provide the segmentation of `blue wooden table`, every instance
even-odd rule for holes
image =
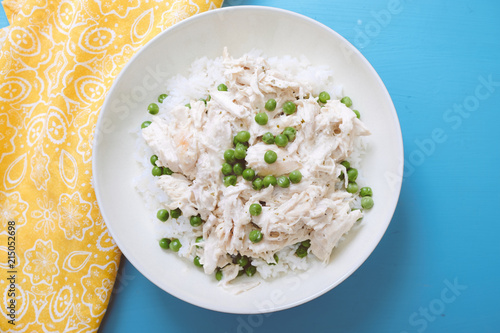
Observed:
[[[500,1],[364,0],[336,1],[260,0],[226,0],[225,6],[246,4],[273,6],[291,10],[311,17],[331,27],[352,42],[374,66],[387,86],[397,109],[403,132],[406,163],[404,181],[399,204],[389,229],[379,245],[363,266],[338,287],[315,300],[296,308],[264,316],[230,315],[205,310],[183,302],[162,291],[143,277],[127,260],[123,261],[110,306],[99,332],[246,332],[500,332],[500,223],[497,212],[500,201],[500,25]],[[436,139],[435,131],[444,131],[444,139]]]

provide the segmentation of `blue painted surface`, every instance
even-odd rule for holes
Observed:
[[[299,307],[266,316],[229,315],[201,309],[174,298],[153,285],[124,260],[112,301],[100,332],[141,332],[145,331],[200,332],[490,332],[500,332],[500,287],[498,281],[500,274],[500,223],[497,212],[500,201],[500,177],[497,171],[500,163],[500,19],[500,1],[408,1],[402,1],[397,14],[379,16],[394,3],[388,0],[314,1],[283,0],[249,1],[227,0],[225,6],[244,4],[273,6],[291,10],[311,17],[331,27],[357,46],[382,77],[393,99],[400,118],[405,143],[406,173],[399,204],[388,231],[372,255],[359,270],[338,287],[317,299]],[[432,143],[432,133],[437,129],[443,130],[446,140]],[[481,82],[489,78],[495,82],[487,86]]]
[[[1,28],[5,27],[9,25],[9,23],[5,14],[5,12],[3,8],[1,1],[0,3],[0,28]]]

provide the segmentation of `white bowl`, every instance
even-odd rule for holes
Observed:
[[[286,309],[307,302],[334,288],[356,270],[374,250],[389,225],[398,200],[403,175],[403,145],[399,122],[391,99],[382,81],[367,60],[345,39],[329,28],[311,19],[292,12],[268,7],[242,6],[212,11],[189,18],[159,34],[136,54],[122,70],[109,92],[98,119],[93,150],[93,173],[96,196],[107,227],[119,247],[130,262],[153,283],[174,296],[200,307],[228,313],[262,313]],[[147,118],[146,106],[159,95],[164,77],[180,73],[186,74],[189,66],[195,59],[204,56],[211,58],[220,56],[225,45],[233,56],[238,56],[254,48],[263,50],[267,56],[304,55],[314,64],[324,64],[334,69],[336,81],[344,85],[344,93],[352,98],[364,121],[372,132],[370,150],[363,162],[362,174],[374,190],[375,207],[366,214],[360,226],[349,233],[333,253],[330,263],[325,266],[317,265],[303,274],[290,274],[284,277],[263,283],[251,291],[235,296],[221,289],[213,277],[204,274],[192,264],[164,251],[160,250],[152,228],[144,218],[148,214],[139,195],[132,186],[132,179],[141,172],[133,157],[134,138],[129,134]],[[156,70],[162,74],[153,74]]]

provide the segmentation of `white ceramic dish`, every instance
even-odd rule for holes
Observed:
[[[327,27],[311,19],[295,13],[268,7],[241,6],[212,11],[192,17],[159,34],[133,57],[118,76],[108,94],[97,123],[93,152],[93,173],[96,195],[102,214],[112,236],[128,260],[151,281],[167,292],[183,300],[204,308],[231,313],[261,313],[286,309],[311,300],[334,288],[356,270],[374,250],[389,225],[398,200],[403,175],[403,146],[399,122],[391,99],[382,81],[367,60],[345,39]],[[132,186],[132,179],[141,172],[133,158],[134,140],[130,133],[148,118],[147,105],[162,92],[162,83],[167,77],[179,73],[185,74],[192,61],[202,56],[219,57],[225,45],[233,56],[238,56],[254,48],[263,50],[268,56],[282,55],[305,56],[314,64],[326,64],[335,70],[337,82],[343,84],[345,94],[351,97],[372,133],[370,150],[363,162],[362,173],[374,190],[375,205],[359,227],[349,233],[332,255],[331,261],[326,267],[319,265],[302,274],[293,274],[267,282],[248,292],[238,295],[232,295],[219,288],[213,276],[206,276],[192,264],[160,249],[152,229],[144,218],[147,214],[141,198]]]

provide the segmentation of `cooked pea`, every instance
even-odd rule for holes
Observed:
[[[161,94],[160,96],[159,94],[158,101],[159,103],[163,103],[163,101],[169,96],[166,94]]]
[[[206,100],[202,98],[200,98],[199,101],[203,101],[206,107],[207,103],[207,100]]]
[[[238,259],[237,263],[242,267],[245,267],[249,262],[248,257],[246,256],[242,256]]]
[[[262,189],[263,185],[263,180],[260,178],[256,178],[254,181],[253,179],[252,186],[254,190],[258,190]]]
[[[219,92],[220,91],[227,91],[228,89],[228,88],[225,84],[221,83],[222,84],[219,84],[217,88]]]
[[[162,238],[159,242],[159,246],[164,249],[168,249],[171,242],[170,239],[166,238]]]
[[[344,161],[339,164],[343,165],[346,169],[350,169],[350,163],[348,161]]]
[[[261,241],[263,237],[263,236],[260,230],[252,230],[249,235],[249,238],[252,243],[257,243]]]
[[[277,179],[272,175],[268,175],[264,177],[263,182],[263,186],[267,188],[268,186],[273,185],[271,186],[276,186],[277,184]]]
[[[255,119],[256,123],[260,125],[266,125],[268,122],[268,115],[266,113],[262,112],[256,114]]]
[[[350,168],[347,172],[348,180],[353,182],[357,179],[358,175],[358,173],[357,169],[353,168]]]
[[[298,170],[293,170],[289,175],[289,179],[292,183],[296,184],[300,182],[302,178],[302,175],[300,171]]]
[[[361,199],[361,204],[362,208],[366,209],[370,209],[374,206],[374,202],[372,197],[368,196],[366,196]]]
[[[242,175],[242,174],[245,169],[244,165],[241,163],[237,163],[233,166],[233,170],[234,174],[238,176],[238,175]]]
[[[276,107],[277,104],[275,99],[269,99],[265,104],[265,109],[268,111],[273,111],[277,108]]]
[[[305,258],[303,257],[307,256],[308,252],[307,248],[303,247],[305,246],[302,246],[302,245],[298,247],[295,253],[299,258]]]
[[[371,188],[369,187],[362,187],[360,191],[360,195],[363,197],[368,196],[372,196],[373,194],[373,192]]]
[[[162,172],[162,168],[157,166],[154,166],[152,169],[152,175],[155,176],[161,176],[163,171]]]
[[[203,241],[203,237],[201,236],[200,236],[196,238],[195,243],[199,243]],[[196,245],[196,248],[200,248],[200,246]]]
[[[262,206],[260,204],[256,203],[252,204],[251,204],[249,208],[249,211],[252,216],[257,216],[261,214],[262,210]]]
[[[246,267],[245,270],[246,275],[250,277],[254,275],[256,272],[256,268],[257,267],[249,265],[251,266]]]
[[[193,260],[194,265],[198,267],[202,267],[203,266],[200,262],[200,257],[198,256],[196,256]]]
[[[283,106],[283,110],[286,114],[290,115],[296,112],[297,107],[293,101],[286,101]]]
[[[240,143],[247,142],[248,142],[250,138],[250,133],[247,131],[241,131],[237,133],[236,136],[237,141],[242,142]]]
[[[236,159],[240,159],[240,160],[245,158],[247,153],[246,148],[245,146],[239,143],[238,143],[234,151],[234,158]]]
[[[235,151],[233,149],[229,149],[224,152],[224,158],[226,162],[231,164],[235,162],[235,156],[234,158]]]
[[[324,91],[322,91],[319,95],[319,101],[322,103],[327,103],[328,100],[330,100],[330,96],[328,92]]]
[[[282,187],[283,188],[288,188],[290,186],[290,182],[288,178],[285,176],[281,176],[277,178],[277,182],[278,186]]]
[[[141,128],[143,129],[149,126],[152,122],[150,121],[145,121],[141,124]]]
[[[197,216],[191,216],[190,218],[190,222],[191,226],[196,227],[200,226],[202,224],[202,220],[200,216],[199,215]]]
[[[306,241],[301,242],[301,246],[306,247],[304,248],[309,248],[311,244],[310,245],[310,240],[306,240]]]
[[[211,95],[208,95],[206,99],[207,102],[211,101]]]
[[[177,252],[179,251],[182,246],[181,242],[177,239],[172,239],[169,245],[169,247],[172,251]]]
[[[237,179],[238,178],[234,175],[228,175],[230,176],[226,176],[223,178],[223,182],[225,186],[225,187],[232,186],[236,185]]]
[[[274,135],[270,132],[267,132],[263,135],[262,140],[263,142],[267,144],[273,144],[275,141]]]
[[[219,269],[218,268],[215,274],[215,277],[217,281],[221,281],[221,280],[223,276],[223,274],[221,270]]]
[[[177,209],[171,210],[170,214],[172,218],[176,219],[180,217],[182,214],[182,210],[181,212],[180,208],[175,208]]]
[[[356,115],[357,118],[360,119],[360,112],[357,110],[353,110],[353,111]]]
[[[291,127],[286,127],[282,134],[286,135],[287,137],[289,142],[295,141],[294,140],[296,136],[296,132],[295,128]]]
[[[158,156],[157,155],[153,155],[150,157],[150,161],[153,166],[156,166],[156,161],[158,160]]]
[[[277,159],[277,155],[274,151],[270,150],[269,150],[265,152],[264,158],[265,162],[269,164],[275,163]]]
[[[191,109],[191,105],[192,104],[189,103],[185,104],[185,107],[189,108],[190,109]]]
[[[280,147],[285,147],[288,143],[288,137],[284,134],[277,134],[275,138],[275,144]]]
[[[172,175],[173,173],[173,172],[170,168],[166,167],[162,167],[162,174],[167,175]]]
[[[347,96],[346,96],[341,99],[341,103],[345,104],[348,107],[352,106],[352,100]]]
[[[165,222],[169,218],[169,214],[167,210],[165,209],[159,209],[157,213],[157,217],[160,221]]]
[[[353,182],[349,182],[346,190],[347,190],[348,193],[352,193],[352,194],[357,192],[358,191],[358,187],[357,183]]]
[[[159,107],[156,103],[152,103],[148,105],[148,109],[147,107],[149,113],[154,115],[158,113],[159,111]]]
[[[253,180],[255,177],[255,171],[252,169],[248,168],[244,170],[242,174],[243,178],[248,181],[253,181]]]
[[[230,163],[225,162],[227,163],[223,163],[221,170],[221,171],[224,175],[228,175],[232,173],[233,172],[233,168]]]
[[[279,262],[279,258],[277,254],[275,253],[273,256],[273,257],[275,260],[276,264],[280,263]]]

